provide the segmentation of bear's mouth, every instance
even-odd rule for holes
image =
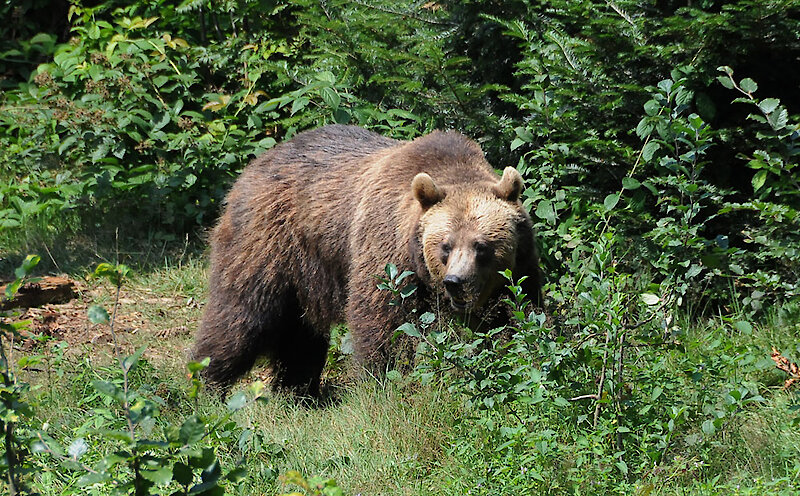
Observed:
[[[464,311],[471,307],[472,301],[466,299],[462,299],[449,295],[449,297],[452,308],[458,311]]]

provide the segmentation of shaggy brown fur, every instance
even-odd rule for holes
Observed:
[[[227,197],[227,205],[212,238],[210,294],[193,352],[195,358],[212,357],[204,376],[213,384],[226,389],[251,367],[258,356],[267,355],[275,369],[276,386],[288,387],[302,394],[317,394],[328,347],[331,324],[346,322],[353,334],[356,360],[367,366],[384,363],[390,338],[405,317],[399,308],[387,305],[391,295],[375,287],[387,261],[415,272],[420,287],[412,304],[422,311],[427,302],[446,295],[457,312],[468,312],[482,305],[502,287],[497,271],[512,267],[516,277],[529,276],[524,288],[537,304],[540,297],[540,275],[530,219],[518,199],[523,183],[517,172],[508,167],[500,181],[477,144],[457,132],[436,132],[410,142],[393,141],[357,127],[335,125],[304,132],[263,155],[247,166]]]

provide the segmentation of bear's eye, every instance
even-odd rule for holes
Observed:
[[[446,243],[442,243],[441,248],[442,259],[443,263],[446,263],[450,253],[452,251],[452,247],[449,243],[445,242]]]
[[[476,258],[480,261],[490,261],[494,254],[494,248],[489,244],[485,242],[475,242],[474,247],[476,254]]]

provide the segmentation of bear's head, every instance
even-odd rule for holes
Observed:
[[[416,174],[411,184],[413,195],[422,208],[418,231],[418,239],[426,269],[433,285],[444,290],[453,308],[460,312],[467,312],[480,307],[502,288],[504,280],[498,272],[508,269],[514,270],[521,232],[531,232],[530,219],[519,201],[524,181],[513,167],[506,167],[501,179],[495,183],[448,186],[438,186],[428,173]]]

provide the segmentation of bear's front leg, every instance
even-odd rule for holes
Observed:
[[[346,310],[346,321],[353,340],[354,356],[356,363],[372,373],[383,374],[390,363],[392,358],[392,339],[398,327],[407,320],[407,312],[402,306],[389,304],[393,301],[391,292],[378,289],[379,280],[377,275],[366,277],[354,273],[348,286],[348,298]]]

